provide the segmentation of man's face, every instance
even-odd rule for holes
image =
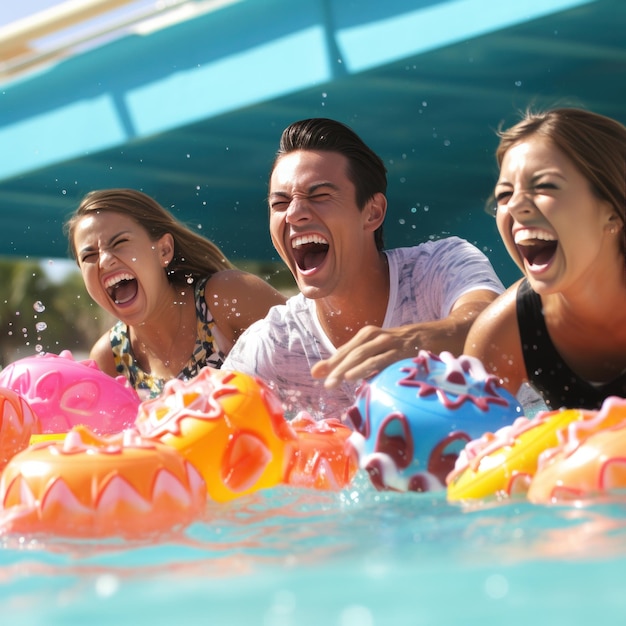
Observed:
[[[356,203],[355,185],[347,177],[347,158],[336,152],[302,150],[286,154],[279,159],[271,175],[269,192],[270,232],[274,246],[294,276],[301,292],[307,297],[315,299],[342,292],[361,279],[362,255],[373,240],[371,229],[367,222],[368,211],[359,209]]]

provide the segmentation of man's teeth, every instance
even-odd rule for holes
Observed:
[[[327,245],[328,243],[326,239],[316,234],[311,234],[313,235],[308,235],[296,237],[292,240],[292,247],[295,248],[303,246],[303,245],[312,243],[319,244]]]
[[[125,280],[133,280],[135,277],[127,273],[117,275],[106,280],[104,285],[107,289],[116,285],[121,282]]]
[[[514,238],[516,244],[527,243],[525,244],[531,243],[535,240],[550,241],[555,241],[556,239],[553,235],[545,231],[525,229],[521,229],[515,233]]]

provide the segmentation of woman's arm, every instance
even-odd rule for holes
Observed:
[[[490,305],[479,315],[469,331],[465,344],[464,353],[478,358],[489,372],[501,378],[505,387],[512,393],[516,394],[521,386],[527,379],[521,345],[516,309],[516,295],[518,287],[517,282]]]
[[[102,371],[110,376],[115,377],[119,375],[116,369],[110,339],[109,331],[107,331],[95,343],[90,352],[89,358],[95,361]]]

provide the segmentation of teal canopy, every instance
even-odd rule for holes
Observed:
[[[311,116],[333,117],[350,125],[382,156],[388,168],[390,207],[386,224],[387,246],[407,245],[448,234],[463,235],[490,255],[506,283],[518,275],[499,241],[495,225],[482,209],[495,180],[495,130],[502,121],[510,124],[527,105],[579,105],[626,121],[626,3],[609,0],[525,0],[521,2],[483,0],[239,0],[167,25],[148,25],[120,38],[0,83],[0,254],[39,257],[66,257],[67,246],[61,226],[84,193],[96,188],[125,186],[142,189],[221,246],[232,259],[271,260],[276,258],[267,233],[266,181],[281,130],[292,121]]]

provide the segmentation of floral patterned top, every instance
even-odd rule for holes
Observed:
[[[214,321],[205,300],[205,288],[208,277],[197,283],[195,290],[195,301],[197,324],[197,336],[193,353],[183,370],[178,374],[177,378],[185,380],[195,377],[203,367],[208,366],[220,368],[225,358],[225,354],[221,351],[213,334]],[[136,389],[142,398],[159,396],[165,383],[164,379],[155,377],[141,369],[133,354],[127,325],[120,320],[110,329],[110,341],[117,372],[128,379],[132,387]]]

